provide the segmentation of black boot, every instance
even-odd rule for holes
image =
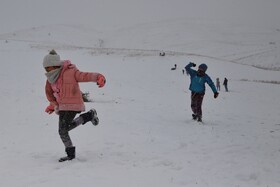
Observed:
[[[198,122],[202,122],[202,117],[198,117],[197,120]]]
[[[192,116],[193,120],[197,120],[197,115],[196,114],[192,114]]]
[[[59,159],[59,162],[63,162],[69,160],[71,160],[75,158],[75,147],[68,147],[65,149],[67,156],[65,157],[63,157]]]
[[[97,113],[95,109],[93,109],[89,110],[89,111],[85,113],[80,115],[80,117],[82,117],[84,122],[82,123],[84,124],[90,121],[91,121],[94,126],[95,124],[95,126],[99,124],[99,118],[97,117]]]

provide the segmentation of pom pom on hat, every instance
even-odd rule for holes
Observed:
[[[48,53],[52,55],[57,55],[57,52],[53,49]]]
[[[61,66],[63,65],[63,61],[60,60],[60,56],[57,54],[55,50],[51,50],[48,55],[45,56],[43,60],[43,66],[44,68],[54,66]]]

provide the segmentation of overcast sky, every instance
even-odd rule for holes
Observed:
[[[209,19],[237,23],[254,24],[260,26],[280,27],[280,0],[0,0],[0,33],[9,32],[15,30],[51,24],[60,24],[64,23],[85,24],[98,28],[104,27],[106,28],[122,26],[128,26],[132,24],[178,18],[189,18]]]

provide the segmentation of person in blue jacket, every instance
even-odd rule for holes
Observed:
[[[219,94],[216,89],[215,85],[211,79],[206,73],[207,68],[208,68],[206,64],[200,64],[197,71],[190,68],[197,66],[196,65],[196,64],[191,62],[185,67],[186,71],[190,76],[191,83],[190,84],[189,89],[191,92],[191,108],[193,112],[192,116],[194,120],[196,120],[200,122],[202,121],[202,103],[205,93],[206,88],[205,87],[205,82],[209,85],[212,90],[214,94],[214,98],[217,98]]]

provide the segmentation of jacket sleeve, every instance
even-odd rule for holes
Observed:
[[[213,93],[217,93],[216,86],[215,85],[209,76],[207,74],[206,81],[208,85],[209,85],[213,92]]]
[[[185,69],[187,72],[188,73],[192,76],[196,73],[196,71],[190,68],[193,67],[193,63],[191,61],[185,68]]]
[[[97,78],[99,74],[100,73],[86,72],[82,72],[77,69],[76,68],[75,77],[76,81],[79,82],[97,82]]]
[[[48,100],[52,106],[58,106],[58,104],[55,97],[54,96],[53,91],[51,87],[51,84],[47,81],[46,80],[45,90],[46,96]]]

